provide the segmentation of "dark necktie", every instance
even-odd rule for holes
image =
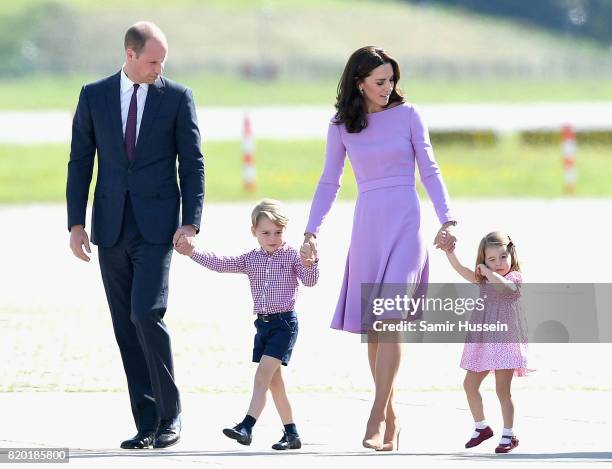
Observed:
[[[133,92],[130,103],[127,118],[124,141],[127,154],[129,161],[133,161],[134,157],[136,142],[137,116],[137,91],[139,87],[139,84],[133,84]]]

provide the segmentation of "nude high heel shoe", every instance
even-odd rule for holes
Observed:
[[[383,443],[384,427],[385,423],[383,422],[378,423],[375,431],[370,431],[370,425],[367,426],[366,430],[366,434],[362,442],[363,447],[370,449],[379,450],[383,449]]]
[[[397,425],[394,433],[390,441],[384,440],[382,447],[376,451],[395,451],[395,450],[399,451],[399,444],[401,429],[400,425]]]

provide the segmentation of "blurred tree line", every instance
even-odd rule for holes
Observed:
[[[591,38],[606,45],[612,44],[612,0],[536,0],[532,1],[524,0],[403,0],[410,3],[421,4],[444,4],[483,14],[522,20],[537,26],[574,35]]]
[[[44,70],[52,72],[63,72],[76,70],[78,64],[75,60],[75,52],[78,48],[80,28],[77,10],[64,3],[51,1],[25,8],[17,14],[0,16],[0,76],[20,76],[40,70]]]
[[[180,4],[175,13],[168,16],[167,25],[178,45],[183,40],[182,53],[173,51],[172,70],[189,73],[195,70],[222,71],[247,77],[260,76],[270,79],[281,69],[302,76],[333,76],[345,61],[343,45],[352,32],[350,26],[337,25],[342,29],[333,48],[329,42],[311,40],[309,35],[327,20],[328,13],[318,5],[322,0],[313,2],[311,9],[316,13],[300,24],[302,35],[284,27],[292,10],[250,10],[241,15],[238,10],[204,9],[206,2],[201,0],[201,10],[196,6],[186,11],[190,15],[187,28]],[[437,53],[422,55],[415,48],[405,47],[401,59],[411,63],[413,72],[423,76],[538,76],[546,75],[563,76],[609,75],[612,65],[612,55],[606,52],[612,41],[612,0],[396,0],[400,2],[421,5],[439,4],[553,29],[574,38],[587,36],[603,43],[606,47],[594,46],[589,51],[553,46],[545,48],[540,40],[539,53],[532,53],[530,42],[523,46],[525,53],[507,55],[500,50],[483,55],[481,42],[468,41],[461,56],[448,55],[445,47],[438,47]],[[80,0],[0,0],[0,78],[22,76],[38,73],[46,74],[95,73],[116,68],[118,54],[123,52],[116,33],[124,28],[125,9],[132,15],[137,11],[149,11],[146,0],[125,2],[125,7],[114,3],[107,9],[82,9]],[[432,20],[432,26],[444,30],[447,19],[458,13],[453,9],[442,21]],[[205,34],[214,46],[201,46]],[[113,30],[112,47],[108,43],[108,32]],[[504,43],[512,43],[515,36],[507,35]],[[491,21],[491,34],[496,35],[495,22]],[[346,10],[350,12],[352,0],[346,0]],[[167,18],[162,10],[157,10],[158,17]],[[371,8],[379,7],[375,0],[370,0]],[[397,36],[385,33],[388,41]],[[325,53],[318,53],[316,47],[325,48]],[[468,29],[473,18],[465,22]]]

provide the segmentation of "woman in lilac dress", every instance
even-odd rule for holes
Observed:
[[[436,247],[451,249],[455,242],[451,227],[456,224],[450,213],[447,193],[434,157],[427,130],[417,109],[406,102],[396,85],[400,77],[398,62],[381,48],[365,47],[355,51],[349,59],[338,87],[337,111],[328,128],[325,166],[313,199],[305,237],[304,257],[308,255],[308,244],[316,253],[315,238],[337,195],[347,153],[357,181],[359,194],[356,203],[349,251],[340,295],[331,326],[336,329],[368,335],[368,358],[376,389],[375,398],[366,428],[363,446],[378,450],[391,450],[399,448],[399,424],[393,404],[393,388],[401,357],[400,340],[377,340],[376,333],[362,324],[361,303],[361,286],[365,283],[397,283],[426,287],[428,280],[428,252],[421,235],[419,201],[415,185],[415,170],[418,166],[420,178],[433,202],[441,227],[435,239]]]

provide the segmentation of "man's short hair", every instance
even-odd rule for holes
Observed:
[[[167,44],[166,36],[158,26],[150,22],[141,21],[131,26],[126,32],[124,40],[124,46],[126,51],[128,48],[133,49],[137,56],[138,56],[144,48],[146,43],[149,39],[154,38],[165,44]]]

